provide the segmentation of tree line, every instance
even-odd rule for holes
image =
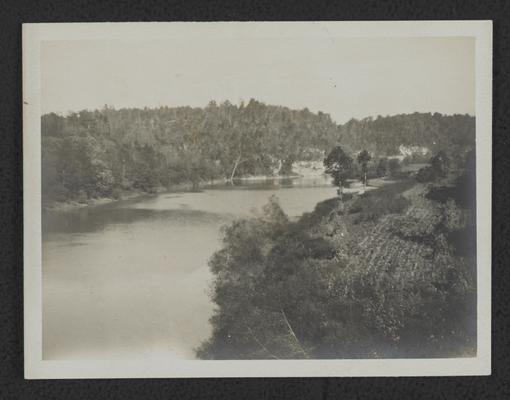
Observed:
[[[320,112],[315,114],[306,109],[300,110],[291,110],[285,107],[266,105],[252,99],[248,104],[234,105],[227,101],[218,105],[212,101],[204,108],[180,107],[163,107],[155,109],[123,109],[117,110],[107,107],[100,110],[78,112],[63,116],[52,113],[42,116],[42,145],[43,197],[61,200],[115,195],[117,191],[134,189],[150,191],[159,186],[168,187],[176,184],[191,183],[196,187],[199,182],[220,179],[232,180],[240,176],[251,175],[290,174],[293,161],[314,158],[338,138],[338,128],[328,115]]]
[[[43,201],[85,200],[96,197],[118,197],[123,191],[136,190],[148,192],[185,183],[197,188],[200,182],[215,180],[233,181],[236,177],[251,175],[291,174],[293,161],[318,160],[336,144],[341,143],[350,153],[364,149],[375,155],[374,160],[395,150],[396,143],[402,135],[400,121],[406,121],[405,134],[412,135],[402,143],[433,145],[433,141],[447,129],[454,144],[472,136],[469,126],[474,125],[474,118],[465,116],[448,116],[423,114],[389,117],[381,118],[350,122],[339,126],[324,112],[313,113],[307,109],[295,110],[280,106],[267,105],[252,99],[246,104],[234,105],[227,101],[220,104],[212,101],[204,108],[178,107],[115,109],[106,106],[101,110],[73,112],[65,116],[52,113],[43,115],[41,121],[42,143],[42,187]],[[374,163],[362,162],[369,174]],[[379,138],[370,145],[372,136]]]
[[[364,149],[368,151],[383,155],[398,155],[400,146],[419,146],[427,148],[432,154],[444,149],[464,148],[473,144],[475,139],[475,118],[469,115],[454,114],[449,116],[438,113],[415,113],[409,114],[402,114],[391,116],[368,117],[360,120],[352,119],[339,127],[339,134],[342,139],[342,144],[356,150]]]
[[[382,177],[400,178],[408,174],[402,172],[402,166],[418,161],[426,165],[416,171],[416,180],[422,183],[429,182],[446,177],[451,169],[454,174],[465,167],[466,159],[474,158],[474,142],[469,146],[446,151],[442,149],[432,156],[428,155],[420,155],[418,160],[416,156],[407,156],[401,162],[398,158],[378,157],[364,149],[356,154],[351,154],[339,145],[332,148],[323,161],[325,172],[333,178],[333,184],[338,187],[338,196],[342,199],[343,188],[348,187],[353,179],[359,180],[365,188],[370,178]]]

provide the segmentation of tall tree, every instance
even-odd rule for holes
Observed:
[[[352,168],[353,159],[343,150],[341,146],[335,146],[330,152],[324,160],[324,165],[326,169],[326,173],[332,176],[335,184],[338,188],[338,194],[341,201],[343,198],[343,189],[347,184],[347,179],[349,178]]]
[[[370,154],[367,150],[363,150],[358,154],[357,159],[359,164],[360,164],[362,171],[362,178],[363,186],[366,187],[367,183],[367,176],[368,162],[372,159]]]

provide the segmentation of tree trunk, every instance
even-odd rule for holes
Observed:
[[[310,358],[309,354],[308,353],[304,348],[300,341],[296,335],[283,309],[279,309],[283,317],[283,319],[289,331],[290,336],[293,338],[300,352],[303,354],[304,358]]]
[[[238,156],[234,164],[229,181],[230,184],[233,184],[233,180],[238,166],[242,163],[241,158],[241,156]]]
[[[338,196],[340,201],[342,202],[343,198],[343,185],[340,184],[338,189],[337,192]]]
[[[293,163],[294,161],[292,157],[290,157],[288,158],[283,160],[279,171],[279,175],[285,175],[283,176],[291,175],[292,173],[292,169]]]
[[[250,327],[245,323],[245,327],[247,328],[248,332],[250,335],[254,340],[270,357],[274,359],[279,359],[279,358],[269,351],[269,350],[258,338]]]
[[[339,200],[339,205],[338,209],[339,213],[345,215],[345,212],[346,210],[344,206],[343,197],[343,185],[340,185],[337,191],[338,196]]]

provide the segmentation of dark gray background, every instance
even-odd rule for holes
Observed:
[[[510,59],[510,2],[473,0],[467,1],[409,0],[387,1],[378,0],[314,1],[184,1],[146,0],[138,2],[93,0],[27,1],[0,0],[0,303],[0,399],[192,399],[399,399],[510,399],[509,368],[509,339],[505,328],[510,326],[509,251],[506,245],[510,236],[507,171],[510,164],[508,156],[510,111],[509,94]],[[444,19],[490,19],[494,20],[493,203],[493,374],[489,377],[399,378],[229,379],[183,379],[23,381],[23,329],[22,278],[23,256],[22,225],[23,220],[22,195],[21,23],[26,22],[178,21],[279,20],[407,20]]]

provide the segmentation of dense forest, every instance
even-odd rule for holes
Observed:
[[[210,267],[215,277],[212,296],[217,308],[211,320],[213,334],[196,352],[201,359],[213,359],[423,358],[472,356],[476,354],[476,265],[475,154],[469,150],[463,158],[463,163],[450,163],[445,153],[437,155],[417,180],[407,177],[365,193],[340,196],[318,203],[314,211],[293,222],[286,216],[274,197],[259,216],[235,221],[224,229],[223,247],[210,259]],[[331,165],[334,157],[338,165],[349,166],[346,154],[334,148],[324,163]],[[333,175],[339,174],[340,168],[330,169]],[[335,179],[337,185],[342,185],[341,176]]]
[[[43,197],[59,200],[113,195],[120,190],[135,189],[149,191],[160,186],[166,187],[182,183],[194,183],[216,179],[232,179],[238,176],[277,173],[288,174],[294,160],[304,160],[316,156],[317,149],[324,149],[337,139],[337,127],[328,115],[321,113],[315,114],[305,109],[296,111],[284,107],[270,106],[252,100],[247,104],[233,105],[227,101],[218,106],[214,101],[203,109],[187,107],[148,109],[126,109],[116,110],[106,107],[101,110],[73,113],[65,117],[50,113],[42,118]]]
[[[471,146],[475,140],[475,118],[467,115],[457,115],[447,116],[437,113],[415,113],[411,114],[403,114],[392,116],[374,118],[370,117],[360,120],[353,119],[339,127],[341,142],[356,150],[364,149],[382,155],[398,155],[400,146],[418,146],[427,148],[432,154],[445,149],[452,153],[459,149]]]
[[[42,188],[43,202],[66,201],[70,200],[85,201],[92,198],[105,197],[117,198],[125,191],[139,191],[150,192],[180,184],[190,184],[196,189],[200,182],[215,180],[233,181],[237,177],[252,175],[292,174],[292,162],[302,160],[321,160],[326,152],[339,142],[352,152],[365,149],[379,156],[397,154],[401,145],[420,145],[432,150],[447,143],[452,150],[474,140],[474,118],[466,115],[445,116],[438,114],[414,114],[352,120],[340,127],[325,113],[312,113],[308,109],[292,110],[286,107],[267,105],[252,99],[246,104],[234,105],[228,102],[218,104],[213,101],[203,108],[181,107],[162,107],[154,109],[115,109],[105,106],[102,110],[74,112],[64,116],[51,113],[42,116]]]

